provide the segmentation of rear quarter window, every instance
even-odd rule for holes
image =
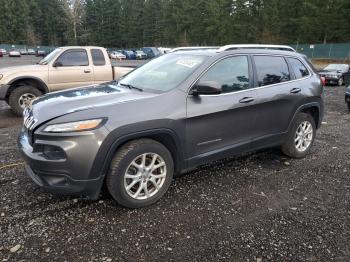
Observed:
[[[93,64],[96,66],[102,66],[106,64],[105,58],[103,52],[99,49],[92,49],[91,51],[92,61],[93,59]]]
[[[283,57],[275,56],[259,55],[261,56],[254,56],[254,60],[256,68],[257,73],[258,87],[269,85],[285,82],[290,80],[290,74],[287,63]]]
[[[308,76],[310,74],[306,67],[304,65],[301,61],[295,58],[288,58],[289,63],[294,74],[296,79],[299,79]]]

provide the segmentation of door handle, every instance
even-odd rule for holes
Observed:
[[[293,88],[290,92],[290,93],[295,94],[299,93],[300,91],[301,93],[301,89],[299,88]]]
[[[92,71],[90,69],[86,69],[85,68],[84,73],[90,73]]]
[[[242,98],[240,101],[239,99],[239,103],[249,103],[254,101],[255,100],[251,97],[246,97]]]

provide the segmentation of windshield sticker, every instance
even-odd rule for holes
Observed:
[[[200,60],[191,58],[181,58],[183,59],[179,59],[176,63],[177,65],[181,65],[189,68],[192,68],[200,63]]]

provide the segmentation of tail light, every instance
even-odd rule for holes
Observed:
[[[322,85],[325,86],[326,86],[326,81],[325,77],[322,76],[320,77]]]

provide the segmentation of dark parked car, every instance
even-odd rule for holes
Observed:
[[[125,55],[127,60],[134,60],[136,59],[136,55],[133,51],[129,50],[123,50],[122,53],[123,54]]]
[[[56,193],[85,195],[93,199],[98,198],[102,186],[105,182],[109,192],[118,203],[133,208],[146,206],[156,202],[166,193],[174,174],[181,173],[208,162],[267,147],[281,147],[283,152],[290,157],[301,158],[308,154],[316,136],[316,129],[320,127],[323,115],[323,87],[319,76],[301,54],[294,52],[271,50],[248,50],[179,52],[163,55],[134,70],[119,81],[47,94],[35,100],[24,112],[24,125],[19,138],[19,148],[26,162],[25,171],[38,185]]]
[[[348,108],[350,112],[350,85],[349,85],[346,90],[345,97],[345,101],[348,107]]]
[[[155,47],[143,47],[142,50],[147,56],[148,59],[153,59],[151,58],[157,57],[161,55],[160,51]]]
[[[326,84],[333,84],[341,86],[344,84],[344,74],[349,72],[349,65],[347,64],[330,64],[323,69],[324,70],[319,71],[320,76],[325,78],[326,82]]]
[[[3,57],[3,54],[1,50],[0,51],[0,57]]]

